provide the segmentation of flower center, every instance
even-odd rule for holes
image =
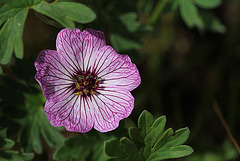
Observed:
[[[90,96],[96,94],[96,90],[99,84],[99,81],[97,76],[94,76],[90,74],[86,75],[87,74],[83,74],[79,75],[75,75],[72,77],[71,78],[74,82],[75,86],[74,84],[75,89],[74,93],[75,95]]]

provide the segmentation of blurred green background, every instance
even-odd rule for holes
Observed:
[[[126,121],[126,126],[131,126],[137,122],[137,118],[144,109],[148,110],[156,117],[167,115],[167,126],[176,129],[183,127],[189,127],[191,133],[187,144],[194,148],[194,153],[187,157],[175,160],[182,161],[236,161],[240,159],[238,152],[230,140],[213,107],[212,102],[217,101],[221,111],[236,141],[240,143],[240,132],[239,128],[240,118],[240,24],[240,0],[216,1],[213,5],[203,1],[199,3],[198,0],[191,0],[190,4],[185,0],[131,0],[127,1],[111,0],[84,0],[78,1],[90,7],[97,16],[95,20],[86,24],[75,24],[80,29],[91,28],[103,31],[108,45],[112,45],[119,54],[128,54],[139,69],[142,80],[141,85],[132,92],[135,97],[135,107],[131,115]],[[0,77],[0,126],[8,128],[8,135],[14,140],[22,140],[19,136],[19,130],[24,129],[25,124],[16,120],[28,117],[26,106],[32,107],[36,104],[30,102],[26,94],[33,96],[42,94],[34,78],[36,72],[33,63],[42,49],[56,49],[55,45],[56,35],[61,29],[57,23],[49,26],[50,19],[45,17],[46,23],[39,19],[39,12],[37,15],[34,10],[29,10],[23,32],[24,56],[22,60],[12,57],[10,62],[2,67],[4,73]],[[43,145],[43,152],[35,156],[34,160],[46,160],[55,151],[47,145],[42,137],[39,138]],[[16,149],[27,142],[22,141],[16,145]],[[43,108],[43,101],[38,103],[39,108]],[[63,133],[67,136],[73,135],[69,132]]]

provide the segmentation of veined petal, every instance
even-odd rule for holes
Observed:
[[[80,70],[82,69],[83,60],[82,55],[83,42],[84,36],[80,30],[79,29],[71,30],[67,28],[60,31],[57,36],[56,45],[57,51],[59,52],[59,56],[60,58],[63,62],[70,70],[71,72],[75,74]]]
[[[120,120],[129,116],[134,106],[134,99],[130,92],[128,90],[119,88],[111,88],[109,87],[102,90],[98,90],[99,94],[95,95],[91,98],[93,105],[93,106],[95,113],[95,121],[94,128],[99,131],[101,132],[105,132],[113,130],[117,128]]]
[[[50,50],[45,50],[41,51],[36,61],[35,60],[35,65],[37,72],[35,76],[36,81],[37,80],[41,87],[44,95],[47,100],[56,101],[64,100],[68,97],[73,93],[73,89],[71,87],[73,83],[71,79],[70,71],[66,68],[65,67],[61,62],[56,51]]]
[[[65,128],[69,131],[82,132],[86,132],[90,131],[93,126],[94,120],[94,116],[93,112],[92,103],[87,99],[89,98],[85,98],[78,96],[73,95],[63,101],[55,102],[47,101],[45,105],[45,111],[49,119],[51,124],[54,126],[65,126]]]
[[[59,51],[61,59],[63,60],[64,64],[65,64],[70,68],[72,72],[76,73],[79,71],[86,71],[90,68],[95,56],[96,52],[102,47],[106,45],[104,35],[104,33],[100,31],[96,31],[91,29],[87,29],[82,32],[78,29],[72,30],[68,29],[64,29],[58,34],[56,43],[57,51]]]
[[[124,56],[117,53],[116,52],[113,48],[109,46],[104,46],[106,47],[101,48],[98,53],[97,56],[94,68],[95,68],[95,73],[104,81],[104,85],[107,86],[117,86],[131,91],[132,90],[136,88],[140,84],[141,80],[138,70],[135,64],[132,63],[130,59],[127,55]]]
[[[105,46],[106,46],[104,34],[103,32],[90,29],[87,29],[83,31],[83,34],[86,35],[83,41],[83,53],[82,51],[83,59],[83,71],[91,70],[93,64],[95,60],[97,51],[101,48]]]

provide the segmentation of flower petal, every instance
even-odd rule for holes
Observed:
[[[93,105],[95,113],[95,121],[94,128],[99,131],[101,132],[105,132],[113,130],[117,128],[120,120],[129,116],[134,106],[134,99],[130,92],[128,90],[119,88],[104,88],[106,89],[98,90],[99,94],[95,95],[91,98]]]
[[[72,73],[77,74],[78,71],[82,69],[83,60],[82,57],[82,44],[84,37],[84,36],[80,30],[79,29],[71,30],[67,28],[60,31],[57,36],[56,45],[57,50],[59,53],[60,58],[66,66],[70,69]]]
[[[94,59],[95,53],[102,47],[106,45],[104,35],[104,33],[100,31],[96,31],[91,29],[87,29],[82,32],[78,29],[72,30],[68,29],[64,29],[62,30],[61,30],[57,37],[56,46],[60,54],[60,56],[64,63],[65,64],[70,68],[73,73],[77,73],[79,71],[85,71],[90,68],[91,64]]]
[[[89,98],[84,98],[79,96],[75,96],[73,95],[64,101],[56,102],[47,101],[45,105],[45,111],[49,119],[51,124],[54,126],[65,126],[65,128],[69,131],[82,132],[86,132],[90,131],[93,126],[94,120],[94,116],[92,108],[92,103],[87,99]]]
[[[37,80],[41,87],[44,95],[47,100],[56,101],[64,100],[65,99],[74,92],[71,86],[72,86],[73,82],[71,79],[70,72],[64,66],[61,62],[56,51],[50,50],[45,50],[41,51],[38,57],[35,62],[35,66],[37,71],[35,78]]]
[[[113,48],[109,46],[104,46],[106,47],[101,48],[98,53],[97,56],[96,61],[94,65],[95,73],[104,81],[104,85],[107,86],[117,86],[131,91],[132,90],[136,88],[140,84],[141,80],[138,69],[137,69],[136,65],[132,63],[130,58],[126,55],[124,56],[117,53],[116,52]]]
[[[91,29],[87,29],[83,31],[84,36],[85,35],[87,35],[84,40],[83,43],[83,58],[84,60],[83,71],[86,71],[91,70],[92,66],[92,65],[94,62],[96,57],[97,51],[101,49],[102,47],[106,46],[104,33],[100,31],[98,31]]]

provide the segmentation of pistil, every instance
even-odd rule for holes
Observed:
[[[70,79],[72,79],[74,83],[73,87],[75,88],[74,94],[78,96],[78,95],[85,96],[90,96],[96,94],[96,90],[98,86],[99,82],[99,80],[97,76],[94,76],[90,74],[86,75],[82,74],[84,75],[75,75]]]

